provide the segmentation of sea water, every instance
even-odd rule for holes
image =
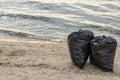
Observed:
[[[13,38],[11,39],[18,38],[29,38],[41,40],[58,41],[66,41],[67,36],[72,32],[74,31],[78,31],[80,29],[86,29],[90,30],[94,32],[96,36],[102,35],[111,36],[115,38],[119,41],[120,41],[120,1],[118,0],[71,0],[46,0],[0,0],[0,38]]]

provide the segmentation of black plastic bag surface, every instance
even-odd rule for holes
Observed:
[[[84,66],[88,58],[90,53],[91,53],[90,42],[90,41],[94,36],[93,32],[92,32],[88,30],[79,30],[78,32],[74,32],[69,35],[67,40],[70,53],[71,59],[74,64],[75,65],[82,69],[83,69]]]
[[[113,72],[114,62],[115,53],[117,44],[117,42],[114,38],[107,36],[108,37],[104,36],[97,36],[99,37],[95,37],[95,38],[91,40],[90,45],[91,43],[92,53],[91,55],[90,53],[90,60],[91,64],[92,64],[100,68],[105,71],[109,72]]]

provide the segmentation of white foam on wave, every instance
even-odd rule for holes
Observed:
[[[112,1],[106,0],[107,1],[103,0],[102,0],[98,2],[98,0],[34,0],[34,1],[42,1],[42,2],[51,3],[77,3],[75,2],[79,3],[78,2],[84,3],[82,2],[94,4],[105,3],[113,3],[113,1],[116,2],[119,2],[119,0],[112,0]],[[33,1],[31,0],[28,1]],[[27,0],[25,0],[25,1],[26,1]]]

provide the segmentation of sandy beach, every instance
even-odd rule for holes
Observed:
[[[120,80],[120,46],[117,47],[117,49],[115,61],[115,65],[114,69],[115,73],[104,72],[90,64],[89,61],[87,63],[84,69],[82,70],[78,68],[73,65],[72,64],[69,54],[68,48],[66,43],[47,42],[41,41],[13,41],[1,40],[0,43],[0,80]]]

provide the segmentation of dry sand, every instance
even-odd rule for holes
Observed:
[[[89,62],[88,61],[84,69],[82,70],[72,65],[69,54],[68,48],[66,43],[45,42],[41,42],[37,41],[33,42],[33,41],[26,42],[26,41],[21,42],[15,41],[0,41],[0,80],[120,80],[120,48],[118,45],[117,49],[115,63],[115,73],[104,72],[97,68],[89,64]]]

